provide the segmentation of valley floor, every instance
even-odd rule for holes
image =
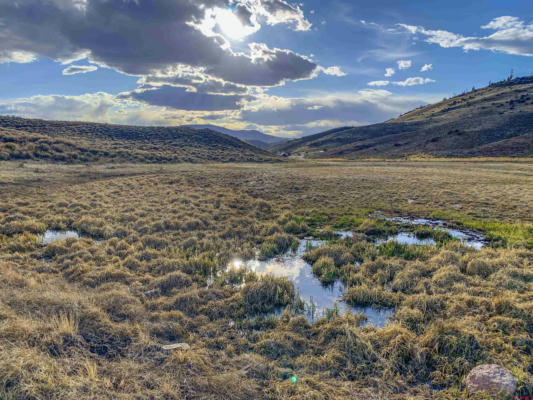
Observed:
[[[484,398],[467,395],[461,379],[477,364],[495,363],[510,369],[519,380],[518,394],[533,394],[533,162],[478,161],[289,162],[277,164],[65,165],[34,163],[0,162],[0,399],[427,399]],[[345,289],[342,300],[350,306],[394,309],[395,314],[384,329],[365,325],[362,315],[332,311],[314,323],[301,314],[304,307],[292,282],[226,267],[233,259],[270,259],[291,250],[305,236],[325,241],[323,248],[308,250],[303,258],[312,266],[315,277],[325,284],[340,282]],[[470,248],[440,232],[405,226],[385,218],[397,216],[435,218],[485,235],[488,244],[481,250]],[[437,245],[420,247],[376,240],[405,230],[417,236],[433,237]],[[44,244],[44,233],[71,231],[76,236]],[[179,349],[166,350],[163,345],[187,343]],[[352,237],[340,237],[336,231],[353,231]]]

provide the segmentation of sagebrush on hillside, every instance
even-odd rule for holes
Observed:
[[[257,162],[278,161],[275,157],[265,151],[234,138],[208,129],[196,130],[184,127],[144,127],[75,122],[63,122],[25,119],[5,116],[0,116],[0,160],[44,160],[54,162],[80,163],[89,162],[130,162],[153,163],[180,162]]]

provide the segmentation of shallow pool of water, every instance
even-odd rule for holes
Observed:
[[[338,231],[334,233],[338,236],[338,237],[342,239],[351,238],[354,236],[354,232],[350,231]]]
[[[246,268],[260,275],[269,274],[276,277],[285,277],[293,283],[300,297],[306,304],[305,315],[312,322],[325,315],[327,310],[337,309],[340,315],[346,314],[349,310],[354,313],[361,312],[368,316],[367,325],[382,326],[383,318],[378,318],[371,307],[360,309],[352,308],[341,300],[346,288],[341,282],[337,281],[332,285],[326,287],[313,275],[312,268],[303,258],[304,254],[311,248],[324,246],[327,242],[308,238],[300,241],[297,250],[266,261],[256,260],[243,261],[239,260],[234,260],[228,265],[228,269],[235,268],[235,269]]]
[[[276,277],[283,277],[289,279],[294,285],[301,298],[306,304],[306,313],[310,319],[315,319],[318,317],[323,316],[326,310],[337,308],[341,314],[345,314],[349,307],[342,300],[345,289],[342,283],[338,282],[325,288],[312,272],[312,266],[307,263],[302,257],[309,248],[324,246],[327,242],[310,239],[303,239],[300,243],[296,251],[287,253],[269,260],[263,261],[255,259],[247,261],[237,260],[233,260],[228,267],[238,269],[244,267],[252,271],[261,276],[269,274]]]
[[[386,242],[395,241],[403,245],[408,245],[427,246],[436,245],[436,241],[430,238],[422,239],[417,238],[414,234],[408,233],[400,233],[392,236],[385,240],[379,240],[375,243],[378,245]]]
[[[58,240],[68,239],[69,238],[73,238],[77,239],[79,238],[79,234],[77,232],[73,231],[63,231],[47,230],[44,235],[41,236],[41,242],[46,245],[54,242]]]
[[[395,314],[395,310],[391,308],[378,308],[372,306],[368,307],[353,307],[352,310],[353,312],[365,315],[367,319],[362,323],[362,327],[363,326],[371,325],[377,328],[382,328],[386,326],[390,318],[392,318]]]
[[[439,229],[447,232],[454,238],[468,246],[480,250],[486,245],[486,239],[483,235],[476,232],[464,229],[450,228],[448,227],[446,222],[441,220],[417,218],[397,217],[386,218],[386,220],[401,224],[418,225],[431,227],[434,229]]]

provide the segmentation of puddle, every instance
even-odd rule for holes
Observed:
[[[44,235],[41,235],[40,238],[41,242],[46,245],[54,242],[58,240],[68,239],[69,238],[73,238],[77,239],[79,238],[79,234],[77,232],[73,231],[63,231],[65,232],[51,230],[47,230]]]
[[[410,245],[425,246],[429,246],[436,245],[436,241],[430,238],[422,239],[417,238],[414,234],[408,233],[400,233],[390,237],[386,240],[380,240],[376,241],[376,244],[379,245],[386,242],[395,241],[402,245]]]
[[[449,233],[454,238],[460,241],[464,244],[475,249],[480,250],[486,245],[486,240],[483,235],[472,231],[449,228],[446,222],[441,220],[426,219],[420,218],[392,217],[394,218],[385,218],[386,220],[400,224],[405,224],[423,226],[431,227],[434,229],[438,229]],[[419,241],[413,234],[412,237]],[[399,234],[402,235],[408,235],[410,234]],[[425,239],[424,241],[429,239]]]
[[[346,288],[338,280],[332,286],[324,287],[312,272],[312,266],[302,259],[308,248],[324,246],[327,242],[307,238],[301,241],[297,250],[267,261],[253,260],[246,261],[234,260],[228,265],[228,269],[235,268],[235,269],[246,268],[255,272],[259,275],[269,274],[278,277],[284,277],[292,281],[301,298],[305,303],[305,315],[312,322],[325,315],[327,310],[337,309],[340,315],[344,315],[349,311],[356,313],[364,313],[368,319],[365,325],[373,325],[377,327],[384,326],[387,316],[380,311],[372,308],[352,308],[341,300]]]
[[[362,323],[362,327],[363,326],[371,325],[377,328],[382,328],[386,326],[389,319],[395,315],[395,310],[390,308],[377,308],[372,306],[370,307],[352,307],[353,312],[363,314],[367,317],[367,320]]]
[[[338,231],[333,233],[337,234],[336,235],[342,239],[351,238],[354,236],[354,232],[348,231]]]

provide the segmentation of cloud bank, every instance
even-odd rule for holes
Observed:
[[[415,77],[411,77],[409,78],[408,78],[404,81],[397,81],[392,83],[395,85],[404,87],[411,86],[422,85],[437,82],[434,80],[429,78]]]
[[[207,32],[204,25],[212,10],[223,9],[231,13],[229,0],[137,0],[133,1],[115,0],[90,0],[80,1],[50,0],[0,0],[0,61],[28,61],[32,57],[46,57],[66,63],[87,57],[95,63],[112,68],[124,73],[136,75],[151,75],[180,65],[195,68],[207,75],[235,83],[271,86],[281,84],[286,80],[307,79],[315,74],[318,66],[308,58],[284,49],[270,49],[265,44],[251,43],[248,53],[239,53],[232,51],[230,43],[217,22]],[[236,6],[235,17],[242,25],[243,32],[252,32],[260,28],[261,22],[271,25],[284,24],[295,30],[306,31],[312,26],[304,17],[301,9],[282,0],[246,0]]]
[[[533,56],[533,24],[526,24],[522,19],[512,16],[501,16],[489,22],[488,24],[481,27],[482,29],[495,31],[487,36],[471,36],[469,37],[443,30],[430,30],[420,26],[415,26],[403,24],[398,25],[411,34],[425,36],[425,42],[438,45],[444,48],[461,48],[466,51],[472,51],[487,50],[515,55],[526,56]]]
[[[211,96],[202,93],[190,92],[183,88],[163,85],[164,86],[143,89],[115,96],[105,93],[97,93],[78,96],[47,95],[35,96],[0,102],[0,114],[12,114],[30,118],[40,118],[60,120],[78,120],[124,124],[172,126],[186,124],[196,124],[208,120],[224,125],[229,125],[239,129],[260,129],[267,133],[285,136],[300,136],[317,132],[339,126],[353,126],[381,122],[422,105],[429,104],[425,99],[406,96],[399,96],[385,90],[374,89],[319,95],[307,98],[286,98],[262,94],[252,97],[235,95]],[[175,108],[168,106],[169,101],[173,103]]]

